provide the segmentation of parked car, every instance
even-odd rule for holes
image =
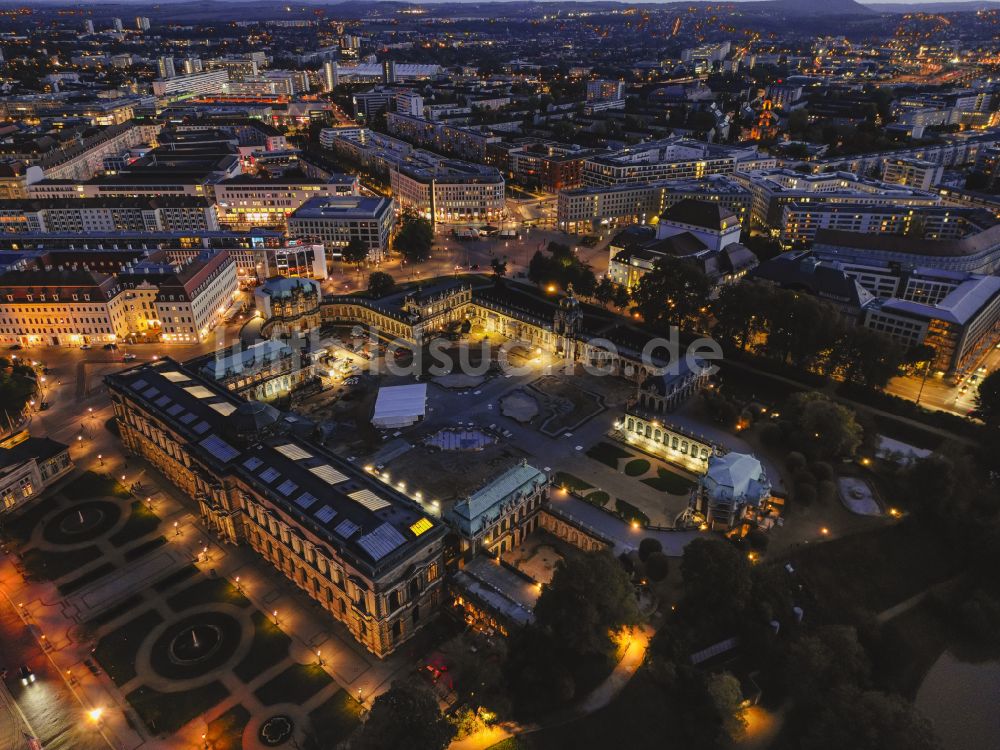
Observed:
[[[14,344],[9,347],[10,352],[11,351],[17,351],[22,349],[22,346],[19,344]]]
[[[26,686],[37,681],[34,673],[27,665],[23,665],[19,668],[18,672],[22,685]]]
[[[137,359],[137,355],[136,355],[132,353],[125,353],[123,356],[123,361],[133,361]]]
[[[81,351],[82,350],[89,350],[93,347],[89,344],[84,344],[80,346]]]

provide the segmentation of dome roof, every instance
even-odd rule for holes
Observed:
[[[258,401],[247,401],[236,408],[229,417],[229,422],[233,430],[242,435],[247,435],[267,430],[277,423],[281,416],[281,412],[268,404]]]

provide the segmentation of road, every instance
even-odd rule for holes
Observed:
[[[38,645],[33,635],[22,621],[6,597],[0,597],[0,662],[8,672],[4,687],[0,692],[0,750],[21,750],[28,747],[24,734],[25,731],[41,740],[45,750],[108,750],[109,746],[80,703]],[[16,673],[21,664],[28,665],[35,673],[37,681],[24,687]]]
[[[966,377],[958,384],[932,377],[927,378],[921,390],[922,375],[917,375],[895,378],[887,385],[886,392],[915,401],[919,393],[921,405],[931,409],[941,410],[965,416],[975,407],[978,384],[985,375],[1000,368],[1000,349],[993,348],[980,364],[980,369]]]

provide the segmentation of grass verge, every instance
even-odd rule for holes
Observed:
[[[152,629],[164,621],[161,615],[154,610],[150,610],[119,627],[99,640],[93,654],[105,671],[117,685],[121,686],[136,677],[135,664],[135,657],[142,642]]]
[[[128,694],[126,698],[149,729],[154,734],[164,733],[173,734],[190,721],[228,697],[229,692],[221,682],[216,681],[191,690],[165,693],[145,686],[140,687]]]
[[[284,633],[260,611],[256,611],[251,615],[254,625],[254,635],[250,650],[246,656],[233,670],[234,674],[246,684],[266,670],[284,660],[288,656],[291,639]]]

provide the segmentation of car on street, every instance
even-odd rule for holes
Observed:
[[[22,349],[22,346],[19,344],[14,344],[7,348],[11,351],[17,351]]]
[[[127,353],[123,355],[123,361],[127,362],[130,361],[134,361],[137,357],[138,356],[132,353]]]
[[[22,665],[18,670],[18,674],[21,681],[22,685],[26,686],[35,682],[36,678],[34,673],[27,665]]]
[[[89,350],[93,347],[89,344],[82,344],[80,347],[81,350]]]

